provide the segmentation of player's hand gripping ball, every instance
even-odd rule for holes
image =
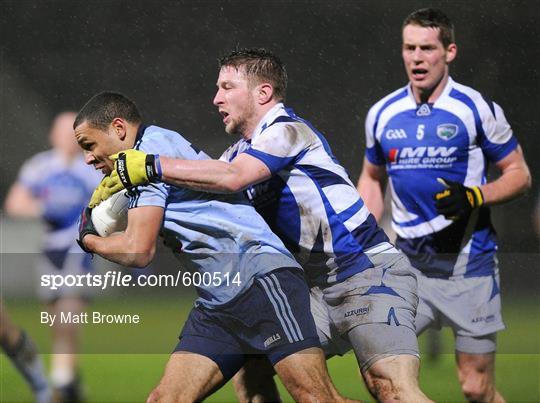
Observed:
[[[129,198],[127,194],[127,190],[123,190],[111,196],[92,209],[91,214],[91,220],[96,232],[100,236],[105,237],[117,232],[125,230],[127,226],[127,221]]]
[[[467,187],[460,183],[441,178],[437,178],[438,182],[446,187],[443,191],[436,193],[434,197],[437,211],[440,214],[451,220],[457,220],[461,218],[468,217],[473,210],[480,207],[484,203],[483,194],[478,186]]]
[[[92,208],[87,207],[83,209],[79,218],[78,225],[79,238],[76,241],[83,251],[87,253],[92,253],[85,245],[83,241],[85,236],[90,234],[93,235],[98,235],[98,234],[93,224],[91,216],[92,216]]]

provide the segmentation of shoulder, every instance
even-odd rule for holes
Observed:
[[[252,140],[252,146],[257,148],[260,147],[276,150],[277,149],[295,147],[300,146],[305,147],[317,141],[318,137],[313,127],[305,120],[291,112],[289,115],[282,115],[276,118],[261,131],[261,133]]]
[[[158,154],[165,156],[187,159],[199,159],[208,158],[206,155],[195,147],[178,132],[153,125],[145,128],[143,135],[137,142],[134,148],[139,149],[147,153]]]
[[[388,94],[372,105],[368,112],[368,117],[372,116],[373,118],[380,113],[385,109],[396,102],[408,96],[407,86],[404,86]]]
[[[58,158],[56,154],[53,149],[39,152],[28,159],[23,163],[22,170],[29,170],[33,169],[40,170],[45,170],[48,168],[55,166],[58,162]]]
[[[452,81],[452,87],[448,95],[452,98],[459,100],[470,109],[479,113],[480,117],[489,116],[495,117],[497,109],[501,108],[487,97],[477,90],[471,87]]]
[[[39,152],[34,155],[27,160],[26,163],[36,164],[40,164],[45,163],[48,161],[50,161],[54,162],[58,160],[57,155],[57,154],[53,149],[49,149],[49,150]]]

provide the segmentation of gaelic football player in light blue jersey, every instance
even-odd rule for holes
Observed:
[[[249,354],[265,355],[296,401],[343,401],[333,386],[328,375],[313,319],[309,309],[309,291],[301,268],[278,238],[241,193],[226,195],[214,195],[158,182],[131,188],[127,229],[122,233],[104,238],[98,237],[91,223],[91,208],[86,208],[81,217],[79,242],[84,249],[126,266],[145,267],[154,257],[158,233],[165,237],[165,244],[177,254],[192,272],[201,274],[196,286],[199,297],[185,324],[174,354],[170,358],[160,384],[151,394],[148,401],[199,401],[226,382],[241,368]],[[146,153],[188,160],[205,160],[209,157],[195,148],[178,133],[155,126],[145,126],[134,103],[120,94],[107,92],[96,95],[79,112],[74,125],[77,140],[86,153],[86,162],[108,174],[115,168],[109,155],[131,147]],[[155,157],[145,166],[149,171],[162,168],[154,164]],[[129,181],[129,172],[121,171],[124,180]]]
[[[414,318],[417,304],[416,279],[407,261],[392,245],[359,196],[347,173],[334,156],[326,139],[308,122],[298,116],[283,104],[287,82],[286,72],[280,60],[265,49],[249,49],[234,52],[222,59],[214,103],[222,117],[227,133],[241,135],[240,140],[223,154],[220,161],[183,161],[159,157],[162,169],[161,181],[213,192],[235,192],[243,189],[257,210],[303,266],[311,289],[311,307],[322,343],[329,355],[342,354],[353,347],[366,384],[378,400],[397,399],[419,402],[428,400],[419,388],[417,378],[419,364],[417,339],[414,328]],[[149,180],[143,168],[147,155],[131,151],[126,153],[122,162],[136,182]],[[118,188],[119,176],[113,173],[110,181],[101,186],[100,199]],[[244,378],[260,376],[258,371],[245,371],[241,374]],[[238,385],[249,385],[254,383],[238,377]],[[248,399],[260,392],[246,390]],[[276,400],[277,396],[263,396],[268,400]]]
[[[449,77],[449,65],[457,54],[452,23],[443,12],[433,9],[422,9],[411,14],[404,20],[402,56],[410,83],[379,101],[370,109],[366,121],[366,156],[357,188],[371,210],[378,219],[383,211],[382,184],[388,174],[392,196],[392,225],[397,234],[396,244],[408,257],[417,271],[420,301],[416,319],[416,330],[418,334],[429,327],[440,327],[441,322],[449,324],[454,331],[459,379],[464,394],[470,401],[504,401],[494,385],[495,336],[504,326],[501,316],[499,279],[496,258],[497,242],[487,206],[507,201],[523,193],[530,185],[530,175],[521,150],[500,107],[469,87],[457,83]],[[492,162],[502,173],[498,179],[488,183],[486,179],[487,162]]]

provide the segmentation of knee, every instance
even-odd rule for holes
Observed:
[[[410,402],[429,401],[419,388],[418,383],[418,375],[419,359],[413,356],[404,355],[400,356],[393,356],[384,358],[376,362],[362,374],[370,391],[378,401],[389,401],[396,400]]]
[[[366,379],[368,387],[370,391],[378,401],[388,401],[401,400],[400,393],[400,389],[391,379],[387,379],[379,377],[374,379]]]
[[[481,374],[477,374],[474,376],[468,376],[461,384],[462,391],[467,400],[471,402],[478,402],[491,401],[493,396],[494,390],[493,386],[486,377]]]
[[[146,403],[151,403],[158,402],[162,401],[162,399],[164,395],[162,390],[163,389],[158,386],[151,392],[146,401]]]

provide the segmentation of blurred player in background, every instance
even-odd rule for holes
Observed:
[[[521,150],[500,107],[473,89],[457,83],[449,77],[449,64],[456,58],[457,49],[454,39],[453,25],[445,14],[436,9],[422,9],[412,13],[404,20],[402,55],[409,84],[385,97],[371,108],[366,119],[366,154],[357,189],[376,218],[382,216],[384,183],[388,174],[392,196],[393,227],[397,235],[396,245],[406,254],[417,271],[420,301],[416,319],[417,334],[429,327],[451,326],[455,335],[456,362],[462,390],[469,401],[500,402],[505,401],[495,388],[494,376],[496,333],[504,328],[501,313],[499,276],[496,257],[497,241],[490,219],[489,206],[512,200],[530,187],[530,175]],[[487,162],[493,162],[501,173],[499,179],[486,183]]]
[[[144,183],[149,180],[149,161],[160,161],[163,173],[150,179],[207,191],[229,193],[244,190],[254,206],[303,266],[311,289],[312,307],[320,338],[328,354],[343,354],[353,347],[363,376],[371,393],[380,401],[397,399],[409,402],[420,402],[428,400],[418,387],[418,348],[414,325],[417,300],[416,279],[406,259],[393,246],[359,197],[345,170],[334,157],[325,138],[308,123],[283,104],[288,77],[280,60],[265,49],[247,49],[233,52],[220,61],[220,70],[214,103],[222,116],[227,134],[239,134],[242,138],[223,154],[220,161],[189,161],[149,155],[133,150],[127,151],[116,165],[124,168],[121,175],[114,173],[100,185],[95,198],[100,199],[117,188],[126,168],[133,183]],[[240,400],[278,400],[279,396],[260,396],[261,390],[249,385],[265,383],[253,379],[261,377],[261,369],[243,371],[237,379]]]
[[[77,234],[77,221],[81,210],[87,203],[94,188],[99,181],[101,176],[85,164],[83,156],[74,138],[73,124],[76,114],[72,112],[63,112],[55,118],[50,130],[49,139],[52,149],[37,154],[25,162],[16,181],[8,192],[5,204],[5,213],[13,217],[41,217],[46,225],[46,233],[43,242],[43,252],[39,259],[37,267],[38,274],[84,274],[91,270],[91,265],[88,255],[82,253],[75,241]],[[81,397],[80,383],[77,366],[78,335],[79,329],[77,324],[56,322],[52,328],[53,338],[51,369],[51,380],[57,398],[61,401],[79,401]],[[88,295],[84,295],[85,289],[78,287],[62,287],[54,291],[40,286],[37,294],[47,305],[50,313],[60,316],[60,312],[78,314],[84,311]]]
[[[51,390],[47,381],[42,361],[38,353],[35,345],[25,332],[16,326],[11,320],[4,306],[3,298],[0,298],[0,345],[6,354],[31,387],[34,396],[37,403],[51,403]]]
[[[125,266],[144,267],[154,258],[158,233],[164,237],[165,243],[192,273],[197,274],[202,281],[194,281],[199,297],[186,322],[174,353],[170,357],[159,385],[150,394],[148,402],[186,402],[199,401],[227,382],[242,366],[248,354],[263,354],[271,362],[286,387],[296,401],[310,401],[337,402],[344,401],[331,384],[309,306],[309,291],[303,279],[303,272],[290,253],[242,194],[215,195],[160,183],[153,183],[131,189],[127,230],[105,238],[99,237],[93,226],[89,207],[83,212],[79,232],[81,247]],[[149,152],[184,159],[204,160],[210,157],[198,150],[176,132],[155,126],[144,125],[136,105],[121,94],[106,92],[94,96],[80,111],[75,122],[75,135],[86,156],[86,162],[108,174],[115,168],[109,155],[131,147]],[[147,169],[154,169],[154,164],[149,164]]]

